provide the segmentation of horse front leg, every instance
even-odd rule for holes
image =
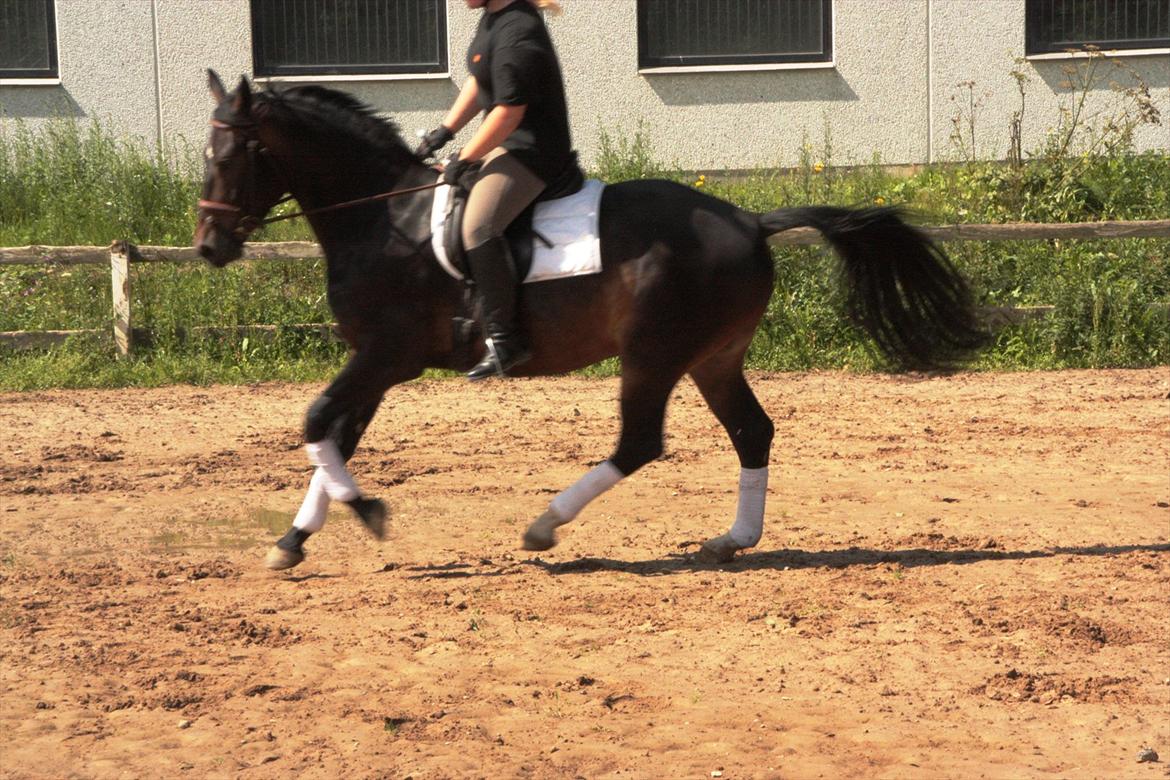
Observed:
[[[407,370],[399,362],[383,357],[385,351],[357,353],[334,381],[310,407],[306,417],[304,432],[306,455],[315,469],[303,502],[288,532],[270,549],[266,561],[268,568],[278,570],[291,568],[304,560],[304,541],[324,526],[330,501],[339,501],[350,506],[366,529],[378,540],[384,538],[387,509],[381,500],[364,496],[346,466],[388,388],[393,385],[418,376],[422,368]]]
[[[331,499],[327,486],[332,480],[324,467],[315,463],[315,468],[305,496],[288,532],[270,549],[265,562],[269,569],[278,570],[290,568],[300,563],[305,557],[303,546],[310,536],[324,528]],[[333,443],[340,457],[336,459],[344,464],[352,456],[365,429],[378,407],[381,397],[377,400],[338,418],[331,428],[330,435],[324,440]],[[363,523],[377,539],[384,535],[386,512],[381,502],[375,499],[351,499],[347,502],[358,511]]]

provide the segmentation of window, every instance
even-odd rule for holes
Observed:
[[[3,0],[0,4],[0,78],[53,78],[58,76],[56,37],[53,0]]]
[[[1170,47],[1170,4],[1165,0],[1026,0],[1026,54],[1056,53],[1091,45],[1103,49],[1142,49]]]
[[[443,73],[447,70],[446,0],[265,0],[251,0],[254,71],[257,76]]]
[[[800,62],[830,62],[832,58],[832,0],[637,0],[639,67],[646,68],[676,66],[743,65]]]

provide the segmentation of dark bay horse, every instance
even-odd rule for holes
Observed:
[[[822,233],[840,258],[847,316],[871,336],[882,353],[897,367],[924,369],[957,366],[984,341],[967,285],[939,248],[888,208],[799,207],[755,215],[686,186],[656,179],[613,184],[604,190],[600,211],[601,273],[526,285],[520,297],[521,322],[530,339],[533,358],[512,372],[515,376],[558,375],[616,355],[621,358],[621,436],[611,456],[557,496],[523,536],[524,549],[545,550],[556,544],[555,529],[573,519],[590,500],[662,454],[664,411],[672,388],[688,373],[731,439],[741,465],[737,514],[729,532],[705,542],[699,559],[719,563],[760,541],[773,425],[744,379],[744,357],[772,294],[774,270],[767,237],[792,227],[811,226]],[[304,559],[303,541],[322,526],[330,500],[347,502],[370,531],[381,538],[386,513],[380,500],[363,496],[345,466],[389,387],[417,377],[427,366],[465,370],[483,355],[482,341],[462,345],[451,322],[460,313],[464,287],[439,266],[429,245],[429,214],[435,191],[426,188],[381,201],[368,196],[435,184],[437,172],[416,158],[392,124],[346,93],[314,85],[254,92],[244,78],[232,93],[209,71],[214,108],[195,246],[217,268],[241,257],[244,242],[273,206],[290,193],[304,210],[327,259],[328,301],[351,354],[345,367],[309,409],[303,426],[307,453],[316,470],[294,525],[269,553],[270,568],[289,568]],[[355,206],[328,207],[366,198]]]

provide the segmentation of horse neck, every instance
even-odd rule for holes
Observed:
[[[286,170],[289,189],[300,206],[307,211],[433,182],[436,173],[405,153],[391,164],[384,153],[376,150],[361,151],[365,145],[329,144],[298,139],[298,143],[282,149],[280,165]],[[414,222],[418,219],[410,207],[417,196],[408,195],[308,216],[309,223],[325,251],[340,244],[350,249],[355,243],[384,243],[392,219],[398,231],[416,232],[414,225],[398,224],[405,219]]]

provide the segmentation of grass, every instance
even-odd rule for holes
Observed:
[[[300,262],[248,261],[219,271],[199,264],[136,264],[131,267],[133,325],[151,331],[152,339],[128,359],[117,359],[110,336],[111,302],[108,268],[93,266],[9,266],[0,268],[0,330],[99,329],[104,334],[43,351],[0,351],[0,390],[325,380],[335,374],[346,357],[343,345],[291,328],[279,328],[272,337],[199,335],[198,326],[329,323],[322,260]],[[1163,152],[1134,153],[1123,137],[1101,144],[1099,134],[1132,132],[1132,125],[1120,120],[1105,128],[1080,128],[1089,140],[1080,144],[1071,120],[1058,124],[1053,137],[1016,164],[978,162],[972,154],[907,175],[896,175],[875,159],[864,165],[836,166],[829,134],[817,146],[805,141],[797,168],[735,177],[696,177],[656,159],[644,127],[625,138],[602,134],[595,176],[611,182],[642,177],[670,177],[757,212],[813,203],[844,205],[899,204],[923,222],[1067,221],[1170,218],[1170,156]],[[971,281],[983,306],[1053,305],[1053,316],[1005,328],[975,366],[987,370],[1135,367],[1170,364],[1170,240],[957,242],[946,249]],[[198,155],[186,148],[166,158],[131,140],[118,138],[102,125],[61,118],[34,131],[18,122],[0,130],[0,247],[33,244],[105,245],[127,236],[139,244],[186,245],[192,233],[202,169]],[[777,371],[840,368],[869,372],[883,367],[866,340],[841,318],[834,264],[822,248],[775,248],[776,289],[748,357],[749,368]],[[256,240],[305,240],[313,237],[300,219],[267,228]],[[611,359],[580,372],[590,377],[617,374],[620,362]]]

